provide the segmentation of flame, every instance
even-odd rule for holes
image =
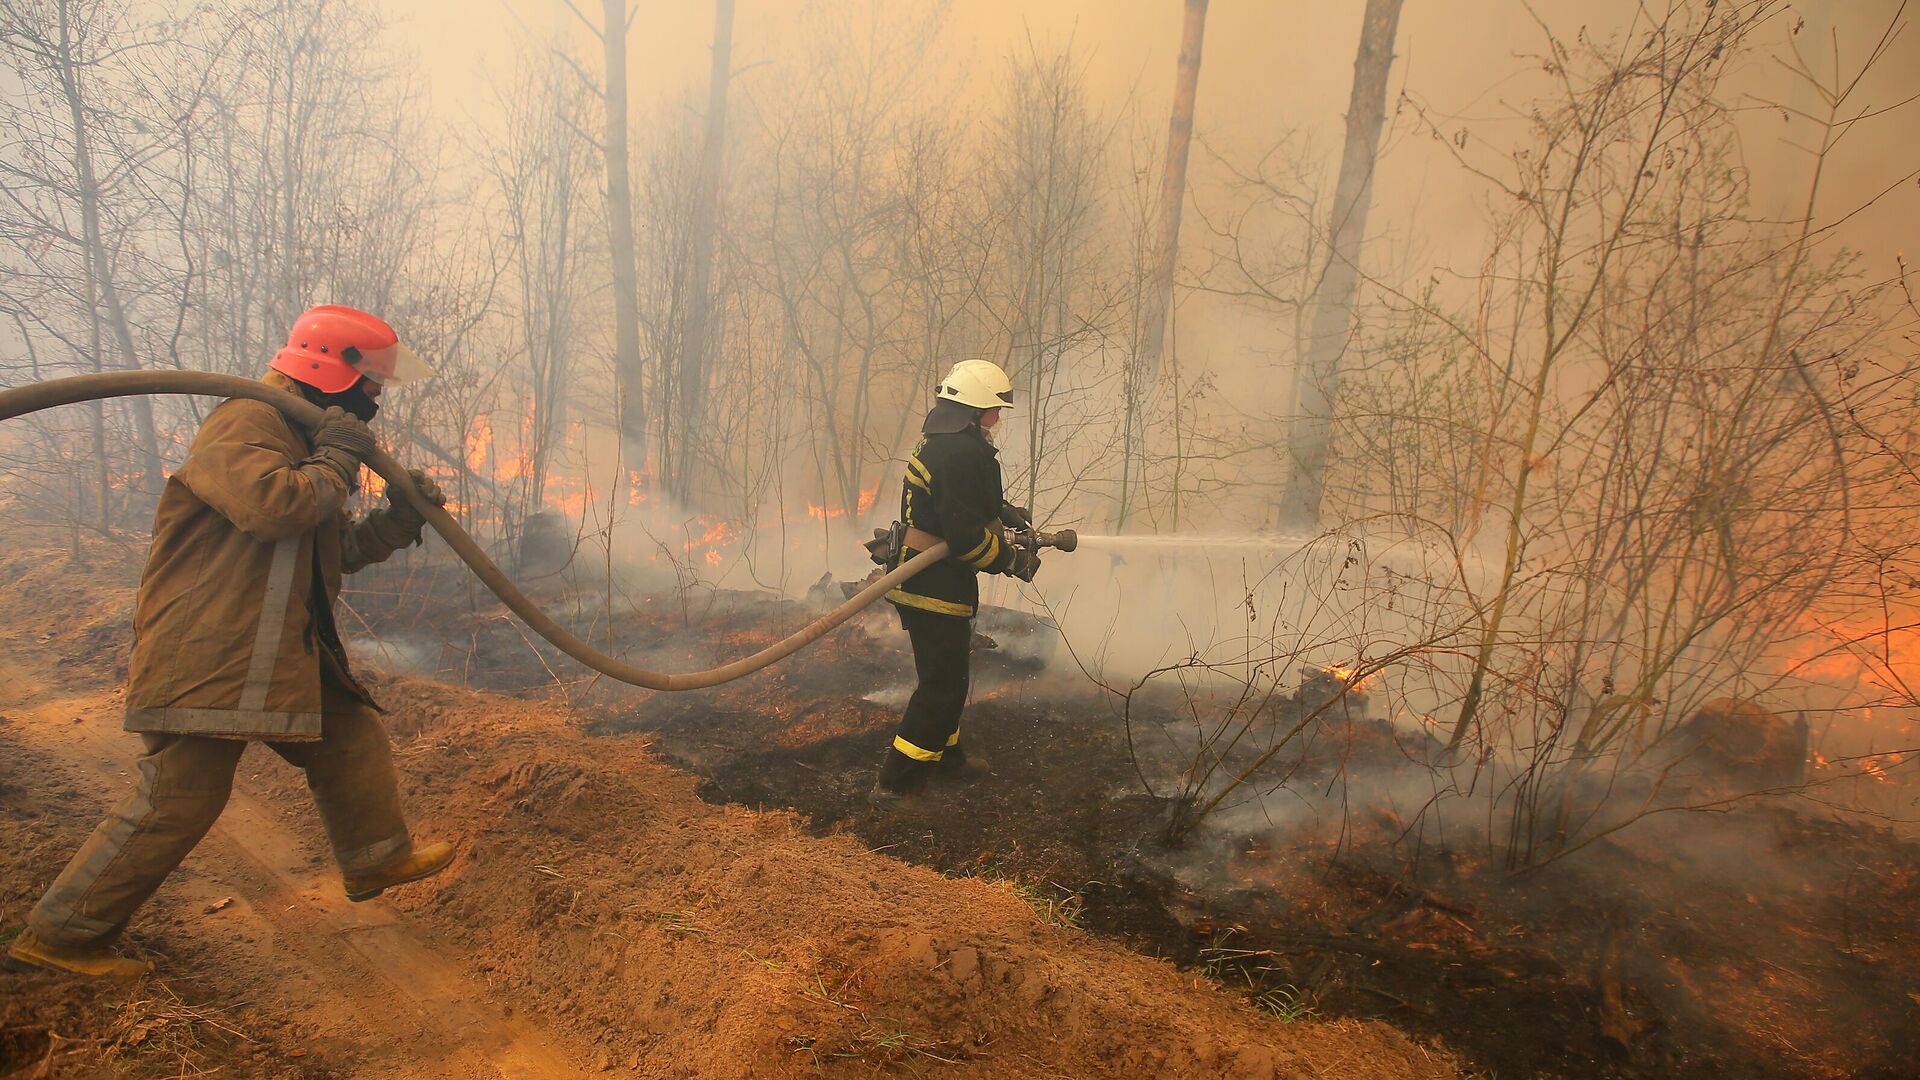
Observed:
[[[484,413],[475,417],[471,428],[466,438],[466,464],[469,471],[477,475],[486,475],[486,467],[492,451],[493,433],[490,417]]]
[[[1859,766],[1862,772],[1882,783],[1891,782],[1886,769],[1891,766],[1898,766],[1904,759],[1904,755],[1897,752],[1878,755],[1871,755],[1860,759]]]
[[[1354,667],[1334,665],[1320,668],[1321,673],[1357,692],[1366,690],[1366,682],[1358,677],[1358,668]]]
[[[696,538],[690,539],[683,550],[690,553],[700,548],[709,547],[726,542],[730,538],[732,531],[731,526],[724,519],[706,518],[710,523],[703,534]]]
[[[733,542],[737,536],[733,527],[727,520],[713,517],[695,518],[696,523],[705,522],[705,531],[698,536],[690,538],[685,544],[683,552],[690,557],[696,554],[709,566],[719,566],[723,560],[721,547]]]
[[[806,505],[808,517],[815,520],[827,520],[845,517],[849,514],[845,507],[821,505],[807,499]],[[856,497],[855,514],[863,515],[871,509],[877,500],[880,486],[877,480],[874,485],[859,492]]]
[[[1815,613],[1802,617],[1798,636],[1781,651],[1785,671],[1795,677],[1842,686],[1870,686],[1892,691],[1903,699],[1911,693],[1920,693],[1920,630],[1914,620],[1897,615],[1859,619],[1828,619]]]

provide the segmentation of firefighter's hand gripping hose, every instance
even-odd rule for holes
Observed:
[[[548,617],[493,563],[480,546],[445,510],[420,497],[403,465],[377,448],[365,462],[387,482],[389,492],[398,492],[417,509],[478,578],[532,630],[584,665],[624,683],[661,691],[682,691],[710,687],[735,680],[785,658],[831,631],[905,580],[948,555],[945,542],[919,554],[797,632],[759,652],[718,667],[696,672],[666,673],[642,669],[601,652]],[[319,423],[323,410],[299,397],[255,380],[221,374],[170,370],[142,370],[91,374],[48,381],[0,391],[0,421],[62,405],[123,396],[171,394],[250,398],[271,405],[305,428]]]

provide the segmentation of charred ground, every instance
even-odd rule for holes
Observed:
[[[1904,940],[1920,909],[1920,845],[1802,799],[1746,799],[1716,813],[1660,813],[1547,866],[1514,872],[1464,829],[1454,845],[1424,840],[1392,806],[1355,801],[1333,819],[1275,821],[1244,813],[1176,848],[1160,841],[1168,806],[1143,792],[1116,709],[1084,682],[1046,670],[1044,630],[1005,617],[980,640],[966,737],[992,760],[993,778],[970,790],[941,789],[893,816],[876,814],[863,799],[912,674],[903,636],[884,610],[857,621],[791,662],[717,690],[672,696],[552,677],[562,661],[538,655],[515,630],[483,621],[441,634],[443,658],[479,685],[572,699],[590,734],[620,741],[638,736],[701,779],[700,796],[719,803],[799,812],[816,835],[851,834],[874,850],[954,876],[1008,882],[1052,919],[1114,937],[1238,988],[1275,1017],[1373,1017],[1445,1042],[1494,1075],[1620,1076],[1907,1076],[1920,1050],[1920,961]],[[809,617],[804,605],[741,594],[710,594],[691,604],[653,596],[610,633],[662,667],[686,667],[759,648]],[[1408,749],[1387,725],[1359,717],[1284,764],[1294,790],[1339,790],[1350,776],[1391,776],[1409,769]],[[1178,701],[1136,703],[1135,725],[1171,721]]]

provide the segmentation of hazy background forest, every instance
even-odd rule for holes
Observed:
[[[1117,687],[1171,673],[1229,673],[1243,720],[1310,661],[1359,674],[1391,715],[1449,745],[1515,749],[1521,776],[1638,758],[1704,699],[1780,692],[1870,770],[1901,761],[1914,699],[1916,286],[1904,254],[1920,221],[1913,125],[1920,43],[1899,0],[1687,3],[1213,3],[1046,3],[614,3],[297,0],[184,4],[3,0],[0,120],[0,377],[9,382],[141,365],[257,374],[296,312],[326,300],[381,312],[441,374],[390,399],[379,425],[398,455],[441,476],[461,521],[517,566],[613,581],[616,568],[691,594],[725,585],[801,594],[825,572],[858,576],[866,530],[893,517],[901,466],[938,371],[970,355],[996,359],[1013,374],[1022,408],[999,433],[1010,498],[1090,535],[1198,537],[1053,558],[1036,589],[995,586],[994,602],[1053,613],[1087,671]],[[137,538],[205,403],[139,400],[40,415],[0,435],[20,506],[81,531]],[[1183,50],[1201,28],[1184,172],[1168,165]],[[404,591],[407,562],[367,586]],[[1569,844],[1564,805],[1544,831]]]

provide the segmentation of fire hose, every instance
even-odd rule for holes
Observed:
[[[706,688],[733,681],[785,658],[835,629],[899,584],[948,555],[945,542],[921,552],[860,590],[840,605],[779,642],[751,655],[708,670],[668,674],[640,668],[599,651],[549,617],[525,595],[445,509],[428,501],[415,488],[405,468],[383,450],[375,449],[365,463],[386,481],[390,501],[395,491],[412,504],[486,587],[532,630],[580,663],[624,683],[665,692]],[[320,423],[323,410],[296,395],[250,379],[221,374],[172,370],[139,370],[102,373],[63,378],[0,391],[0,422],[62,405],[119,397],[158,394],[193,395],[251,399],[270,405],[308,429]]]

